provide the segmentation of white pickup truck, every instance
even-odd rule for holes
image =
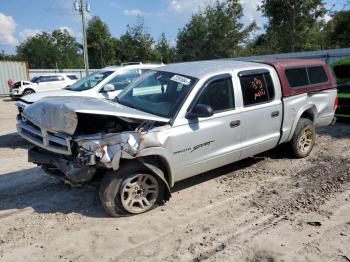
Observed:
[[[289,143],[291,157],[306,157],[311,151],[315,142],[315,127],[329,125],[334,122],[334,114],[337,104],[335,82],[328,68],[322,60],[280,60],[261,62],[243,62],[228,60],[207,61],[173,64],[152,70],[142,75],[126,88],[114,101],[85,97],[61,97],[45,98],[27,107],[18,115],[17,130],[21,136],[35,145],[29,152],[29,161],[38,164],[49,174],[58,177],[71,184],[81,184],[100,180],[100,198],[107,213],[113,216],[142,213],[168,200],[171,195],[171,188],[176,182],[201,173],[271,149],[283,143]]]

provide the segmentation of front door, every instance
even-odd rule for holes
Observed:
[[[174,173],[174,180],[178,181],[192,176],[224,165],[238,160],[240,157],[241,137],[240,114],[239,110],[235,107],[235,95],[231,76],[226,76],[220,79],[215,79],[204,86],[199,95],[193,104],[205,104],[211,106],[214,111],[213,116],[205,118],[199,118],[195,120],[188,120],[188,123],[174,127],[171,129],[167,147],[171,150]]]

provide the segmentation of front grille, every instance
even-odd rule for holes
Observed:
[[[71,139],[69,136],[62,134],[53,132],[48,130],[44,128],[39,127],[23,117],[19,114],[17,124],[17,132],[24,138],[30,142],[36,145],[49,151],[61,154],[70,155],[72,154],[71,149]]]

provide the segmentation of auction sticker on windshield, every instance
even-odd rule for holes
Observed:
[[[174,76],[170,78],[170,80],[180,83],[180,84],[189,85],[191,81],[191,79],[181,76],[177,75],[174,75]]]

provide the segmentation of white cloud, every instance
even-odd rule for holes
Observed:
[[[38,29],[34,29],[28,28],[26,29],[22,30],[24,31],[19,32],[19,36],[23,39],[25,40],[26,39],[34,36],[42,32],[42,30]]]
[[[67,26],[60,26],[58,29],[62,31],[67,30],[69,34],[75,37],[77,36],[77,33],[71,28]]]
[[[16,28],[16,24],[14,20],[11,16],[7,16],[4,14],[0,12],[0,44],[8,45],[12,45],[13,46],[18,44],[18,40],[15,38],[13,34],[14,34]]]
[[[323,20],[324,18],[325,22],[327,22],[328,23],[332,18],[330,15],[326,14],[325,13]]]
[[[244,16],[242,18],[243,23],[247,25],[248,24],[254,21],[256,22],[260,29],[261,30],[258,30],[257,34],[262,33],[264,30],[264,24],[266,24],[267,20],[266,18],[262,16],[262,13],[258,10],[258,6],[261,5],[262,0],[241,0],[243,11]]]
[[[171,0],[168,6],[168,10],[175,13],[186,13],[191,12],[189,13],[196,12],[197,8],[201,8],[209,4],[212,4],[216,2],[216,0]],[[219,0],[222,1],[224,0]]]
[[[168,10],[174,14],[188,17],[190,14],[198,12],[199,8],[203,8],[207,5],[211,5],[215,4],[216,0],[167,0],[168,4]],[[240,0],[243,9],[243,13],[242,22],[246,25],[250,24],[251,22],[256,21],[257,25],[262,29],[259,32],[263,31],[263,27],[267,20],[262,15],[260,11],[258,11],[258,5],[260,5],[263,0]],[[219,2],[223,2],[226,0],[219,0]]]
[[[131,16],[142,16],[143,14],[143,12],[141,10],[137,9],[134,9],[130,10],[125,10],[123,11],[124,15]]]
[[[109,5],[115,8],[119,8],[121,6],[119,4],[113,1],[109,2]]]

